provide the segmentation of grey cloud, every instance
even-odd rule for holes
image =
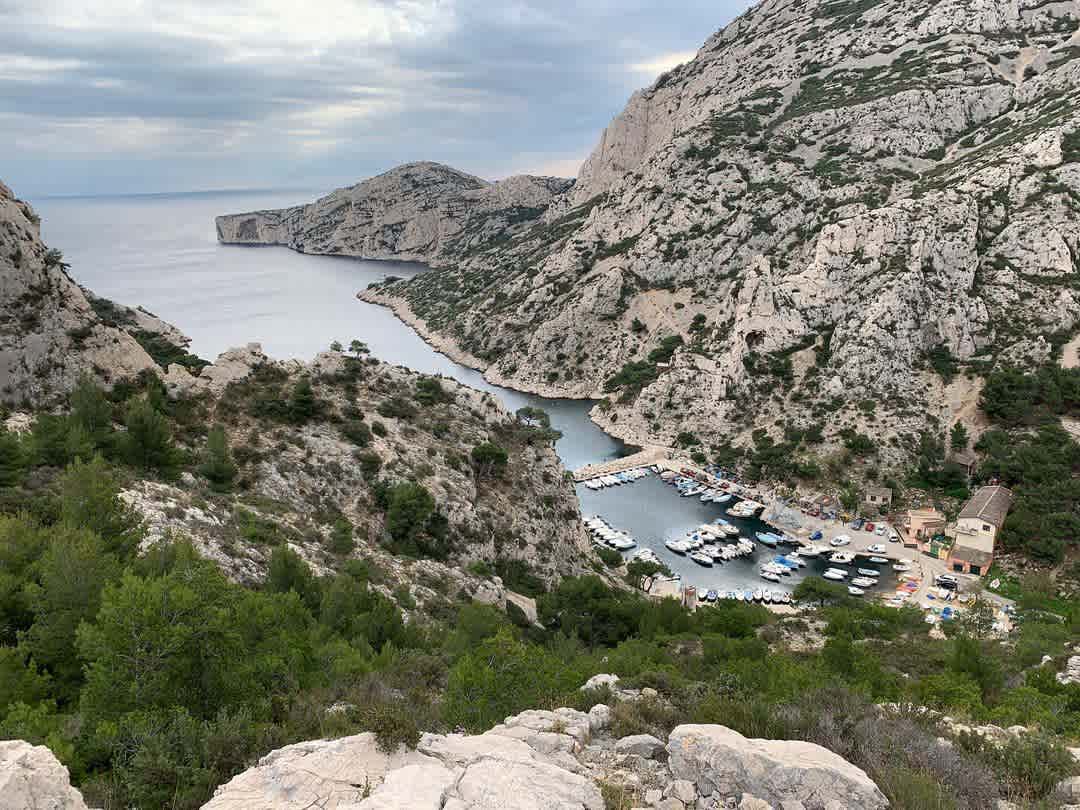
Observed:
[[[73,67],[38,72],[32,82],[0,77],[0,138],[17,145],[0,163],[0,174],[23,193],[71,193],[310,184],[320,186],[351,182],[407,159],[442,159],[486,176],[523,167],[522,162],[583,156],[634,88],[651,80],[627,67],[673,52],[694,50],[713,32],[746,7],[746,0],[690,1],[673,8],[662,2],[546,1],[458,3],[450,30],[390,45],[356,44],[345,37],[312,55],[282,53],[274,41],[260,41],[249,60],[228,59],[231,43],[148,30],[87,31],[49,27],[22,4],[0,0],[0,65],[5,55],[78,63]],[[102,141],[79,144],[78,154],[64,154],[63,132],[82,126],[96,128]],[[110,139],[110,124],[132,120],[150,123],[145,144],[135,137]],[[371,112],[350,119],[328,105],[373,104]]]

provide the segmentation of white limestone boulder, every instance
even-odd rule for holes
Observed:
[[[667,747],[671,772],[675,778],[692,781],[703,796],[710,796],[716,793],[726,796],[748,793],[776,806],[787,800],[801,801],[807,810],[822,810],[833,801],[841,806],[862,810],[877,810],[888,806],[888,801],[867,774],[838,755],[818,745],[799,741],[781,741],[750,739],[726,727],[714,725],[684,725],[672,730]]]
[[[45,746],[36,746],[21,740],[0,741],[0,807],[30,810],[88,810],[78,790],[71,786],[67,768],[57,760],[54,754]]]

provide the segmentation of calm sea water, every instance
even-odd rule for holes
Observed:
[[[498,395],[511,410],[530,404],[544,408],[564,435],[556,447],[568,469],[622,455],[623,445],[597,428],[587,417],[589,402],[545,399],[488,384],[478,372],[455,363],[434,351],[387,309],[356,300],[355,293],[387,275],[408,276],[425,270],[421,265],[301,255],[285,248],[226,246],[217,243],[213,218],[219,214],[291,206],[316,198],[316,191],[172,194],[82,198],[48,198],[32,201],[42,219],[44,242],[62,251],[74,277],[97,294],[128,305],[140,305],[182,329],[192,340],[192,351],[211,360],[226,349],[258,341],[272,357],[309,359],[336,339],[347,345],[354,337],[366,341],[378,358],[426,373],[441,374]]]

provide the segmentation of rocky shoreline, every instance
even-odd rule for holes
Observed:
[[[406,299],[385,295],[372,287],[356,293],[359,300],[387,308],[402,322],[414,330],[425,343],[454,362],[482,373],[485,380],[494,385],[550,399],[563,399],[586,400],[595,398],[572,394],[553,385],[538,383],[525,383],[507,378],[501,374],[496,366],[484,362],[467,351],[451,336],[431,330],[423,318],[417,315]],[[589,418],[597,427],[609,435],[631,446],[642,447],[656,444],[646,433],[631,429],[620,429],[620,426],[608,419],[597,405],[589,410]]]

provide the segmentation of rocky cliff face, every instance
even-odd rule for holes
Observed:
[[[542,393],[613,397],[613,408],[597,415],[604,427],[639,442],[671,441],[677,431],[692,431],[704,440],[829,420],[828,441],[848,427],[891,440],[898,456],[920,429],[974,420],[978,375],[998,362],[1038,364],[1075,330],[1080,313],[1076,279],[1080,234],[1080,117],[1075,102],[1080,73],[1080,3],[1033,0],[765,0],[709,39],[694,58],[637,94],[607,130],[570,190],[552,202],[541,224],[466,252],[443,251],[437,271],[382,288],[378,297],[404,301],[429,329],[450,337],[495,380]],[[647,358],[662,339],[678,335],[684,342],[669,361]],[[952,380],[949,370],[959,364],[977,379]]]
[[[163,334],[170,340],[182,341],[184,337],[146,312],[119,307],[94,298],[76,284],[67,273],[60,254],[41,243],[38,218],[29,205],[19,200],[0,182],[0,401],[15,403],[49,404],[67,392],[82,373],[97,377],[105,384],[136,376],[141,371],[157,368],[154,361],[132,334],[136,332]]]
[[[337,190],[314,203],[277,211],[264,211],[217,217],[218,239],[225,243],[285,245],[302,252],[345,255],[374,259],[396,259],[426,261],[466,254],[476,245],[511,235],[538,221],[554,196],[566,191],[572,181],[554,178],[517,176],[493,184],[438,163],[410,163],[353,186]]]

